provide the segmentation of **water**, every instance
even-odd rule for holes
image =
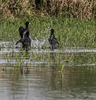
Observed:
[[[1,42],[0,45],[1,45],[0,56],[0,100],[96,100],[96,48],[92,49],[88,48],[69,48],[57,49],[53,51],[48,48],[46,49],[38,49],[36,45],[26,54],[24,50],[23,52],[20,47],[17,48],[13,45],[8,42]],[[42,46],[44,42],[38,42],[40,47]],[[36,43],[36,40],[31,43]]]

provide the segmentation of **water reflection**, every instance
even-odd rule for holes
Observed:
[[[62,71],[61,70],[57,70],[52,68],[46,69],[42,66],[42,68],[36,67],[32,68],[25,67],[19,68],[3,68],[3,71],[1,67],[0,70],[0,95],[1,93],[0,98],[7,100],[33,100],[31,99],[40,100],[65,100],[63,99],[70,100],[81,100],[85,99],[90,100],[95,100],[96,98],[95,94],[96,92],[96,68],[95,68],[96,66],[79,66],[75,67],[65,66],[64,67]],[[2,98],[2,94],[5,94],[4,98],[3,96]]]

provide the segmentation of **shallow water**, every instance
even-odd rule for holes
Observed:
[[[88,48],[69,48],[57,49],[53,51],[48,48],[44,49],[39,48],[39,50],[36,45],[34,49],[33,47],[27,54],[24,50],[23,52],[20,47],[17,48],[13,45],[8,42],[1,42],[0,57],[0,100],[96,100],[96,52],[96,48],[92,49]]]

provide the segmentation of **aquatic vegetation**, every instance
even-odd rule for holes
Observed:
[[[54,68],[56,69],[63,70],[63,67],[66,66],[88,66],[92,65],[92,66],[96,65],[96,56],[95,52],[92,52],[92,50],[88,52],[84,51],[86,50],[81,49],[81,52],[80,50],[79,52],[80,48],[78,49],[74,48],[76,49],[69,48],[68,50],[68,48],[63,50],[55,50],[43,49],[37,50],[39,49],[32,49],[28,52],[27,53],[23,50],[21,49],[20,51],[16,51],[16,49],[11,49],[11,48],[3,54],[2,52],[2,59],[3,59],[5,60],[1,63],[5,63],[3,64],[10,67],[17,67],[18,69],[18,67],[22,68],[20,67],[30,66],[29,68],[33,66],[35,67],[39,66],[37,67],[43,67],[50,68],[50,67],[54,69]]]
[[[66,18],[62,17],[64,16],[58,17],[40,17],[34,16],[32,17],[28,16],[30,17],[25,17],[21,19],[0,19],[0,40],[2,41],[6,41],[6,44],[1,44],[1,51],[8,49],[6,50],[9,52],[5,52],[3,58],[4,56],[5,62],[7,59],[7,65],[11,66],[15,66],[22,67],[27,65],[28,66],[38,66],[40,67],[45,66],[50,67],[50,66],[54,68],[56,65],[56,68],[60,68],[62,71],[64,66],[77,66],[91,64],[95,64],[96,58],[96,57],[95,53],[86,52],[82,53],[66,52],[65,53],[66,49],[72,51],[72,47],[74,47],[76,49],[80,47],[85,49],[88,48],[95,48],[96,46],[96,35],[95,37],[96,31],[95,23],[94,19],[89,20],[85,19],[81,20],[82,19]],[[20,38],[18,29],[20,25],[24,25],[27,19],[31,24],[29,27],[31,32],[30,35],[32,42],[32,47],[27,54],[23,49],[22,51],[21,46],[15,48],[15,44],[18,39]],[[50,28],[53,28],[55,31],[55,35],[59,43],[59,47],[57,51],[49,49],[49,44],[48,39],[50,35]],[[7,41],[9,41],[8,43],[7,45]]]
[[[20,19],[1,19],[0,22],[0,37],[2,41],[15,41],[20,38],[18,32],[19,26],[25,24],[22,22],[26,22],[26,20],[29,20],[31,24],[30,27],[30,35],[32,40],[35,40],[37,38],[38,41],[42,40],[43,41],[44,39],[44,37],[46,42],[49,37],[50,33],[49,29],[52,28],[54,28],[57,39],[60,44],[60,48],[67,47],[96,47],[96,40],[95,36],[96,32],[96,27],[94,19],[90,20],[84,19],[83,20],[71,18],[64,18],[63,16],[61,17],[50,17],[46,18],[36,17],[31,17],[27,18],[27,17]]]

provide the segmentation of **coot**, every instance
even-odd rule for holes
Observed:
[[[54,29],[49,30],[51,31],[51,34],[48,40],[51,45],[52,45],[52,49],[55,49],[59,47],[59,44],[56,38],[55,37],[54,33]]]

